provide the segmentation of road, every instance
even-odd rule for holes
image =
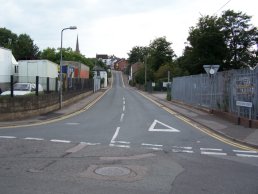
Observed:
[[[125,87],[120,72],[113,72],[113,86],[96,104],[86,111],[66,119],[41,125],[11,128],[0,128],[0,193],[130,193],[200,193],[258,193],[258,153],[253,151],[246,151],[217,139],[211,134],[204,133],[200,127],[172,111],[167,111],[165,107],[151,101],[143,94],[130,88]]]

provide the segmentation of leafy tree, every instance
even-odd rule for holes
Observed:
[[[55,63],[59,63],[60,59],[61,58],[58,58],[56,51],[56,49],[55,48],[51,48],[49,47],[45,49],[41,52],[41,54],[40,58],[42,59],[46,59]]]
[[[129,59],[128,57],[128,62],[131,64],[133,64],[140,61],[141,62],[143,62],[145,59],[145,55],[146,57],[149,51],[149,48],[147,47],[136,46],[134,47],[133,47],[131,51],[128,53]]]
[[[175,56],[173,49],[171,47],[171,43],[166,40],[166,37],[161,37],[156,39],[152,42],[151,43],[149,47],[150,49],[150,57],[148,57],[148,61],[151,65],[151,68],[155,71],[156,71],[160,68],[159,67],[167,63],[171,63],[174,56],[175,58],[176,54]]]
[[[20,34],[14,46],[13,54],[17,60],[27,60],[38,59],[40,54],[39,49],[34,43],[32,39],[31,39],[29,35],[25,34]]]
[[[5,28],[0,28],[0,46],[6,48],[7,48],[12,50],[17,40],[17,35],[13,33],[9,30]]]
[[[254,49],[254,47],[258,42],[258,33],[257,28],[250,24],[251,17],[241,12],[235,12],[232,10],[226,10],[223,14],[219,20],[222,32],[223,32],[226,45],[228,49],[227,51],[227,55],[225,59],[226,67],[227,69],[236,68],[240,68],[247,64],[251,66],[255,66],[258,62],[257,54],[257,50]]]
[[[211,16],[206,16],[200,18],[198,23],[196,27],[191,27],[190,30],[188,40],[191,46],[186,49],[184,53],[186,55],[186,59],[192,67],[189,68],[191,74],[197,74],[203,72],[203,65],[208,64],[222,64],[225,57],[226,46],[224,39],[223,34],[220,30],[220,27],[217,20],[217,17]]]

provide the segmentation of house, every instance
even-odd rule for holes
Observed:
[[[9,88],[10,86],[10,75],[16,75],[18,71],[18,64],[11,51],[11,50],[1,47],[0,48],[0,65],[1,69],[0,74],[0,87],[2,91],[3,91]]]
[[[115,70],[123,71],[123,73],[126,69],[128,65],[128,64],[127,60],[123,59],[118,60],[117,63],[116,61],[114,66]]]

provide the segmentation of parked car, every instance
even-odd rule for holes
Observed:
[[[15,83],[13,87],[13,93],[15,96],[22,95],[27,95],[33,93],[35,93],[36,89],[36,84],[32,83]],[[7,91],[5,91],[1,93],[2,97],[4,95],[11,95],[11,91],[9,90]],[[43,88],[41,84],[38,84],[38,90],[39,92],[43,92]]]

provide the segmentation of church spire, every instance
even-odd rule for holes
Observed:
[[[76,48],[75,52],[80,53],[79,47],[78,34],[77,35]]]

